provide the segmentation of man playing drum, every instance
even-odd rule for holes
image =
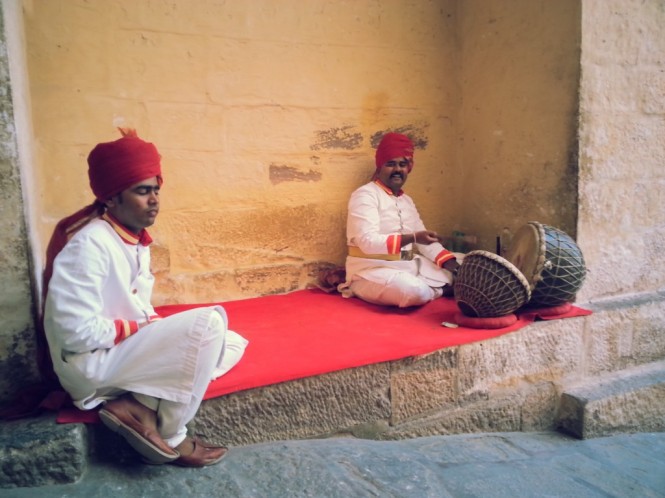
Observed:
[[[405,307],[422,305],[441,296],[450,289],[459,264],[455,255],[440,244],[438,233],[426,229],[412,199],[402,189],[414,165],[413,157],[414,147],[412,142],[407,136],[396,133],[388,133],[382,139],[376,151],[376,169],[372,181],[353,192],[348,205],[347,233],[348,255],[346,261],[346,282],[339,285],[338,290],[346,297],[355,296],[375,304]]]

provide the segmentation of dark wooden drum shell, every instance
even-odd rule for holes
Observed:
[[[582,252],[574,240],[564,232],[554,227],[536,222],[529,222],[518,230],[513,238],[511,246],[505,257],[509,261],[522,272],[529,282],[531,293],[531,297],[528,304],[534,306],[550,307],[573,302],[586,277],[586,269]]]
[[[464,257],[453,286],[455,299],[462,313],[467,316],[484,318],[505,316],[513,312],[522,306],[529,300],[530,294],[529,283],[517,268],[504,258],[490,252],[477,250],[469,252]]]

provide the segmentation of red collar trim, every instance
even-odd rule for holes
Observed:
[[[386,186],[378,178],[374,180],[375,185],[376,184],[389,195],[398,197],[404,194],[403,190],[401,188],[399,191],[396,195],[394,194],[393,193],[391,189]]]
[[[136,245],[140,244],[147,247],[153,241],[146,229],[142,229],[140,234],[138,236],[125,228],[120,222],[107,212],[102,215],[102,219],[108,222],[124,242],[131,245]]]

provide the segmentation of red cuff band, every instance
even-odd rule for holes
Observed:
[[[393,234],[388,236],[387,241],[386,240],[388,254],[399,254],[401,250],[401,238],[402,238],[401,234]]]
[[[118,344],[129,337],[133,334],[137,332],[139,328],[138,322],[131,320],[116,319],[114,323],[116,331],[116,336],[113,344]]]
[[[440,267],[443,267],[444,263],[452,259],[456,259],[455,255],[451,252],[447,250],[444,249],[438,254],[434,260],[435,264]]]

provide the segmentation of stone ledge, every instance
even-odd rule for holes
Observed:
[[[444,349],[425,355],[349,369],[244,391],[205,401],[189,428],[211,441],[236,447],[263,442],[349,435],[364,439],[389,440],[441,434],[548,431],[567,424],[593,435],[602,433],[591,421],[576,422],[574,418],[590,416],[573,404],[561,402],[561,392],[571,399],[576,392],[590,410],[597,403],[593,415],[598,420],[618,419],[610,412],[622,406],[623,423],[613,425],[614,432],[665,431],[665,359],[665,341],[658,342],[651,318],[662,310],[662,302],[631,309],[599,311],[588,317],[537,322],[515,332],[480,342]],[[100,426],[56,425],[52,416],[1,425],[0,487],[39,486],[49,483],[65,483],[77,480],[91,461],[137,460],[137,454],[117,435]],[[624,326],[617,330],[610,324],[630,318],[631,342],[624,341]],[[639,353],[651,343],[650,356]],[[616,373],[598,375],[602,368]]]
[[[620,378],[625,370],[665,358],[665,341],[659,339],[653,318],[662,314],[665,302],[659,301],[617,309],[600,310],[590,316],[561,320],[539,321],[514,332],[487,340],[443,349],[429,354],[345,370],[244,391],[205,401],[191,426],[194,431],[215,442],[236,446],[280,440],[324,437],[349,434],[370,439],[401,439],[427,435],[482,432],[543,431],[556,430],[562,392],[588,379],[596,379],[600,372],[615,371]],[[645,416],[633,422],[647,430],[657,430],[657,422],[648,419],[648,409]],[[649,354],[643,353],[649,343]]]
[[[346,434],[375,439],[400,439],[423,435],[497,431],[535,431],[552,429],[562,383],[584,377],[582,355],[579,351],[588,317],[538,322],[515,332],[484,341],[444,349],[425,355],[349,369],[235,393],[204,401],[190,429],[212,441],[233,446],[288,439],[301,439]]]
[[[656,432],[665,431],[665,361],[658,361],[591,379],[565,390],[562,395],[557,425],[561,429],[583,439],[633,432]]]
[[[88,441],[86,427],[82,424],[56,424],[54,415],[47,415],[36,418],[5,422],[0,425],[0,488],[33,487],[74,482],[81,478],[87,466]]]

